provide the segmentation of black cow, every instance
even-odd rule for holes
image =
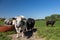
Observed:
[[[55,20],[50,20],[46,21],[46,23],[47,27],[49,25],[53,26],[55,24]]]
[[[28,18],[26,24],[28,32],[30,29],[30,31],[33,30],[35,24],[35,20],[32,18]]]

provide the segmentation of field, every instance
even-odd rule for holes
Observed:
[[[41,21],[36,21],[35,26],[37,29],[37,34],[39,38],[45,38],[45,40],[60,40],[60,21],[56,21],[55,25],[53,26],[55,27],[51,27],[49,24],[48,28],[45,24],[45,21],[43,21],[39,20]],[[8,32],[1,32],[0,35],[0,40],[11,40],[11,38],[9,37],[7,37],[7,35],[15,33],[14,31],[10,31]],[[4,22],[0,22],[1,26],[3,23]]]
[[[6,36],[8,35],[16,33],[13,31],[9,31],[7,32],[0,32],[0,40],[11,40],[11,37]],[[4,25],[4,22],[2,21],[0,21],[0,25]]]
[[[35,27],[37,28],[37,35],[41,38],[45,38],[47,40],[60,40],[60,21],[56,21],[55,25],[54,26],[56,27],[51,27],[49,24],[48,28],[45,23],[45,21],[36,21]]]

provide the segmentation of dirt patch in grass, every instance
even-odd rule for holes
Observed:
[[[46,40],[43,38],[38,38],[36,34],[38,33],[34,31],[35,32],[30,31],[25,33],[24,32],[25,36],[23,37],[21,37],[21,33],[20,32],[20,37],[18,38],[17,39],[16,34],[9,35],[7,36],[12,37],[12,40]]]

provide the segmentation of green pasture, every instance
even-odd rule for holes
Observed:
[[[55,25],[53,26],[55,27],[51,27],[49,24],[48,28],[45,23],[45,21],[43,21],[39,20],[41,21],[36,21],[35,26],[37,29],[37,36],[40,38],[45,38],[45,40],[60,40],[60,21],[56,21]],[[16,32],[12,31],[8,31],[10,32],[0,32],[0,40],[11,40],[11,38],[6,35],[14,34]],[[0,23],[2,25],[5,23],[1,22]]]
[[[37,35],[41,38],[45,38],[45,40],[60,40],[60,21],[56,21],[56,24],[55,22],[54,27],[51,27],[50,24],[47,28],[46,23],[45,21],[36,21],[35,27],[37,28]]]

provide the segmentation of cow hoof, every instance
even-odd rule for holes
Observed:
[[[15,36],[18,38],[19,38],[19,36]]]
[[[23,35],[22,37],[24,37]]]
[[[24,38],[24,35],[21,36]]]
[[[17,38],[19,38],[18,36]]]
[[[24,35],[22,35],[22,38],[24,38]]]

